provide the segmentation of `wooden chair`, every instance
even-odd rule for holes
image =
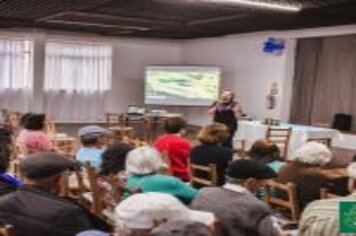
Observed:
[[[53,139],[53,141],[55,150],[60,153],[68,156],[73,157],[75,156],[75,152],[77,148],[78,144],[76,139],[74,137],[66,136],[60,137],[58,136]]]
[[[133,135],[136,137],[140,137],[146,141],[148,141],[147,137],[148,135],[149,130],[147,128],[147,121],[145,116],[144,115],[140,116],[133,116],[123,115],[124,122],[126,127],[132,127],[133,129]]]
[[[277,182],[273,180],[268,180],[266,186],[266,191],[265,200],[270,206],[279,208],[286,211],[290,212],[290,219],[294,222],[298,221],[298,220],[300,216],[299,207],[296,192],[296,188],[295,184],[291,183],[284,184],[280,183]],[[282,197],[276,197],[279,195],[285,195]]]
[[[2,227],[0,227],[0,236],[13,236],[15,235],[14,228],[14,227],[10,225],[6,225]]]
[[[190,164],[190,168],[191,178],[190,182],[192,185],[193,186],[197,185],[201,186],[212,187],[217,185],[217,174],[216,165],[214,164],[210,164],[207,166],[202,165]],[[203,178],[196,176],[197,171],[198,172],[203,173],[207,175],[209,177],[207,178]]]
[[[335,194],[330,193],[327,188],[322,188],[320,191],[320,199],[329,199],[343,197]]]
[[[89,191],[89,184],[86,184],[85,181],[85,177],[84,177],[82,169],[79,167],[72,171],[71,173],[68,177],[68,185],[69,193],[70,197],[71,197],[77,200],[80,204],[85,205],[84,194]]]
[[[70,171],[66,171],[66,172],[62,174],[60,182],[60,189],[59,196],[64,197],[69,197],[70,193],[69,185],[69,181]]]
[[[274,143],[280,148],[281,152],[281,156],[285,159],[287,159],[288,155],[288,150],[290,139],[292,132],[292,128],[288,127],[288,128],[279,127],[275,127],[269,126],[266,134],[266,138]]]
[[[248,140],[242,139],[238,140],[235,140],[234,145],[234,152],[238,154],[241,157],[245,157],[247,156],[246,147],[246,141]]]
[[[45,123],[45,132],[49,137],[54,138],[55,138],[55,137],[57,134],[57,129],[56,124],[52,121],[47,120]]]
[[[116,126],[125,126],[125,123],[122,115],[121,114],[113,113],[106,113],[106,121],[107,127]]]
[[[98,185],[97,180],[97,176],[95,168],[91,166],[89,162],[88,161],[85,165],[86,174],[87,174],[89,182],[90,192],[86,193],[83,194],[84,199],[88,202],[90,206],[90,210],[95,214],[100,217],[102,216],[103,206],[101,199],[101,194]]]

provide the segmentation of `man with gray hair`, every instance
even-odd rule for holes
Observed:
[[[351,195],[344,197],[329,199],[315,201],[309,204],[306,208],[302,215],[301,220],[299,226],[299,236],[329,236],[356,235],[356,231],[353,233],[342,233],[339,225],[341,214],[346,213],[346,212],[341,211],[340,206],[341,202],[353,202],[356,207],[356,163],[351,163],[347,170],[349,178],[349,188]],[[354,229],[356,229],[355,225],[356,219],[352,219],[351,216],[348,216],[349,220],[353,221]]]
[[[321,172],[322,166],[330,162],[332,158],[332,154],[328,147],[323,144],[316,142],[308,142],[303,145],[294,152],[289,159],[290,161],[279,170],[277,181],[281,183],[293,182],[296,186],[298,203],[301,211],[311,202],[320,198],[320,189],[325,188],[332,189],[332,185],[328,177]],[[277,191],[278,195],[282,197],[284,195]]]
[[[265,183],[267,179],[271,179],[276,177],[276,173],[266,165],[251,160],[242,159],[234,161],[230,164],[226,171],[227,179],[227,183],[222,187],[202,188],[191,205],[192,209],[213,212],[220,224],[222,236],[272,236],[283,235],[279,228],[273,221],[270,208],[263,202],[258,199],[255,195]]]

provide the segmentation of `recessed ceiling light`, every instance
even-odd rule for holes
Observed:
[[[44,22],[51,23],[55,23],[71,25],[84,26],[92,26],[104,28],[114,28],[130,30],[147,31],[151,30],[151,29],[147,27],[135,26],[114,25],[110,24],[104,24],[87,22],[77,21],[58,20],[48,20]]]
[[[271,9],[276,10],[293,12],[297,12],[301,10],[302,10],[302,5],[283,4],[277,3],[268,2],[249,0],[199,0],[202,1],[207,1],[219,3],[228,3],[237,4],[255,7]]]

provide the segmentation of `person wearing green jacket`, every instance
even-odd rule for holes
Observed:
[[[132,192],[158,192],[170,194],[182,201],[183,203],[188,204],[196,197],[198,191],[176,177],[162,174],[160,172],[164,164],[158,151],[152,147],[144,146],[133,150],[128,153],[126,161],[126,171],[129,176],[126,187]],[[125,193],[126,198],[129,193]]]

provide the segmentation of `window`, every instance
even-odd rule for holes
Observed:
[[[111,87],[112,67],[112,51],[111,46],[95,44],[55,42],[47,42],[45,51],[46,53],[45,78],[44,87],[45,91],[44,110],[49,117],[65,122],[70,121],[83,122],[104,120],[105,112],[106,96]]]
[[[92,92],[99,91],[103,92],[109,90],[111,86],[111,76],[112,50],[110,46],[90,44],[80,44],[56,42],[50,42],[46,44],[46,55],[45,90],[48,91],[54,90],[72,92]]]
[[[32,41],[27,40],[15,39],[0,39],[0,90],[31,90],[33,82],[33,77],[32,68],[33,70],[32,61],[33,56],[32,49]]]

